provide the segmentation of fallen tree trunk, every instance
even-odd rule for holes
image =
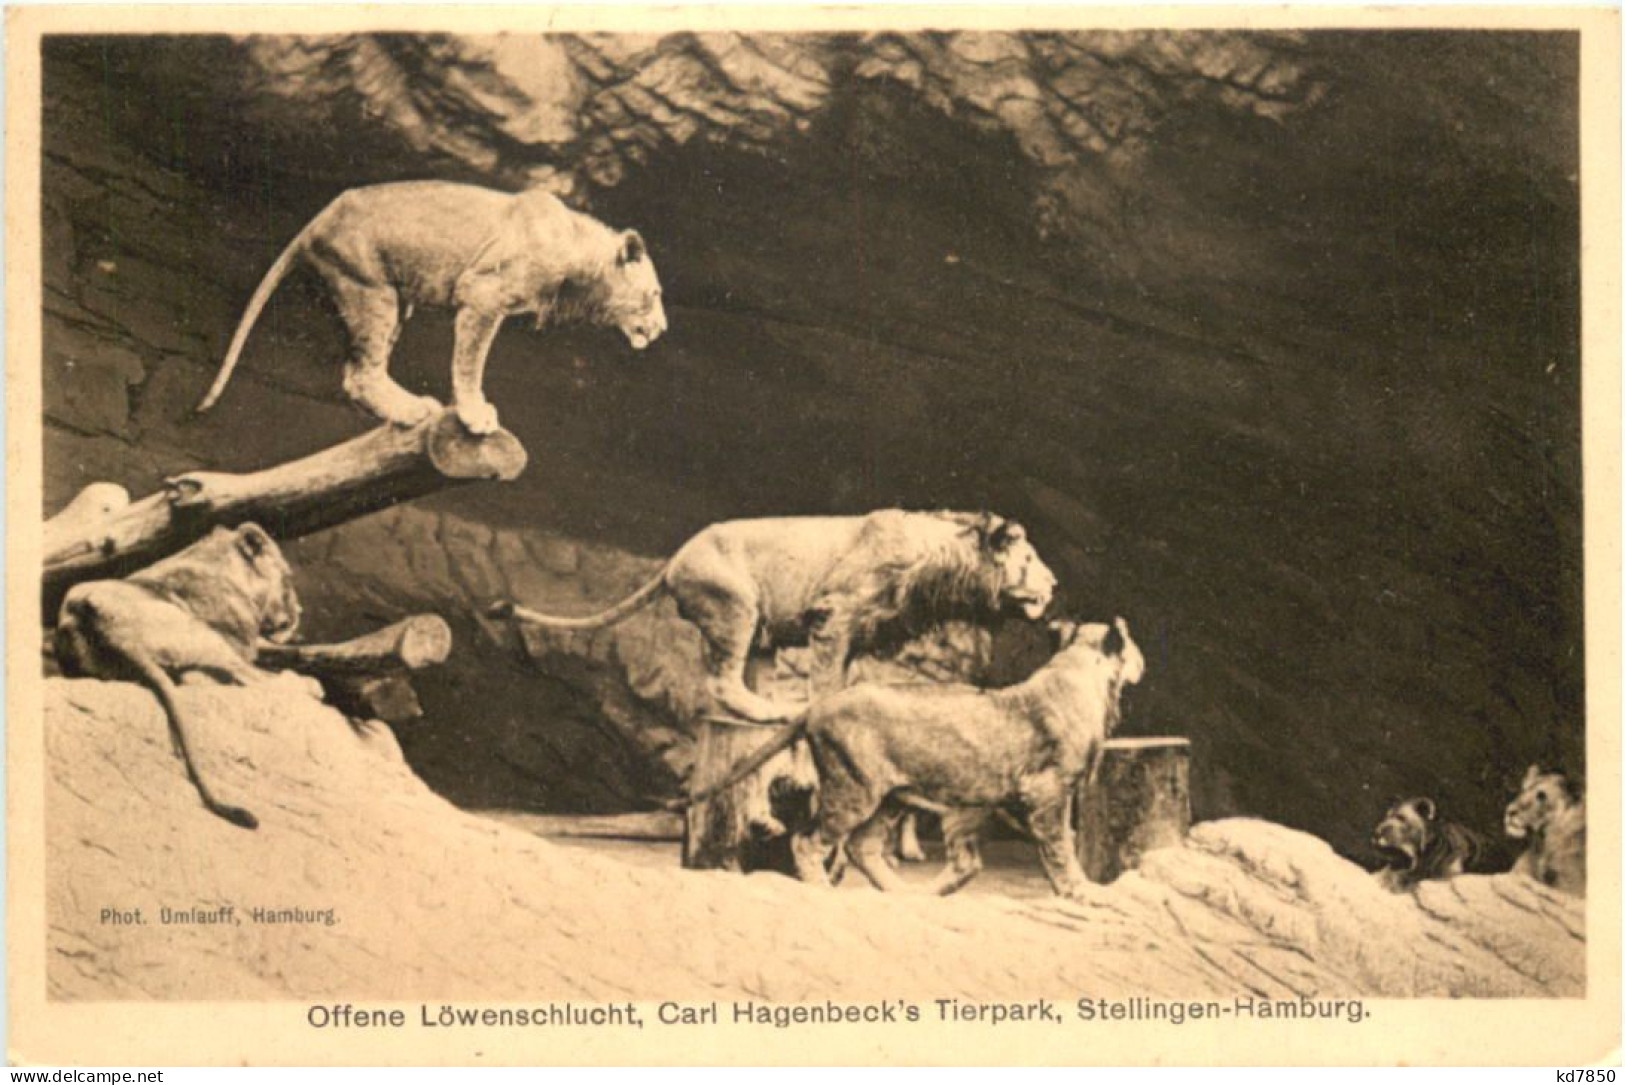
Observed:
[[[370,633],[337,644],[261,644],[257,650],[257,662],[270,669],[291,670],[323,679],[341,677],[374,677],[405,671],[413,671],[445,661],[452,646],[452,630],[439,615],[424,614],[412,616]]]
[[[476,480],[512,480],[523,470],[527,457],[518,440],[505,430],[479,439],[469,435],[449,409],[409,430],[386,424],[340,445],[289,463],[251,473],[191,472],[165,480],[163,489],[108,515],[88,520],[82,532],[53,531],[44,561],[42,600],[47,621],[52,619],[66,589],[81,581],[121,577],[185,547],[218,525],[233,526],[252,520],[278,539],[295,538],[434,491]]]
[[[352,718],[376,718],[395,725],[422,718],[423,708],[406,674],[445,661],[453,645],[450,626],[437,615],[415,615],[368,634],[335,644],[262,644],[257,647],[256,663],[269,669],[290,670],[317,678],[324,686],[330,703]]]

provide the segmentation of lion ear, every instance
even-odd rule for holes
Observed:
[[[1526,772],[1522,782],[1522,787],[1527,788],[1531,787],[1543,773],[1538,763],[1530,765]]]
[[[1023,541],[1026,537],[1025,528],[1018,522],[1006,520],[997,529],[994,536],[995,544],[1001,548],[1007,548]]]
[[[1126,639],[1122,628],[1117,624],[1113,624],[1109,629],[1101,644],[1101,650],[1102,654],[1109,657],[1118,656],[1122,654],[1126,645]]]
[[[1434,803],[1430,798],[1424,797],[1415,800],[1415,807],[1419,816],[1426,821],[1432,821],[1436,819],[1437,811]]]
[[[1022,533],[1019,523],[1012,523],[1004,517],[997,517],[990,512],[981,513],[981,522],[977,532],[981,534],[981,546],[995,552],[1004,551],[1020,540]]]
[[[256,562],[273,544],[268,534],[258,524],[246,523],[237,528],[237,546],[241,554],[251,562]]]
[[[621,234],[621,246],[617,256],[617,266],[623,266],[640,261],[645,258],[647,251],[644,240],[636,230],[628,229]]]

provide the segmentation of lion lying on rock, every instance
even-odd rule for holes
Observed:
[[[193,729],[176,696],[175,680],[199,676],[223,684],[249,686],[278,682],[321,696],[320,683],[294,674],[274,674],[254,666],[259,642],[285,643],[296,632],[302,614],[288,564],[271,536],[254,523],[232,529],[218,527],[195,544],[124,579],[86,582],[71,588],[62,603],[55,634],[55,657],[65,676],[134,681],[153,691],[166,714],[174,747],[202,801],[210,811],[238,826],[254,830],[259,820],[243,806],[220,798],[203,774],[194,754]]]
[[[739,764],[724,780],[687,800],[692,805],[732,785],[805,736],[820,776],[819,810],[814,827],[793,840],[799,877],[825,885],[841,848],[876,887],[889,892],[910,888],[884,858],[896,819],[912,807],[941,813],[949,865],[930,888],[944,895],[962,888],[982,869],[977,837],[988,818],[1000,809],[1020,817],[1037,842],[1042,865],[1056,894],[1077,895],[1088,883],[1078,859],[1070,813],[1077,782],[1092,773],[1106,740],[1118,725],[1122,688],[1140,682],[1146,664],[1123,619],[1111,626],[1058,621],[1049,624],[1057,649],[1051,660],[1021,684],[994,691],[963,684],[858,684],[813,703],[805,720],[788,728]]]
[[[1504,822],[1506,835],[1527,845],[1512,870],[1566,893],[1584,897],[1586,891],[1586,840],[1584,799],[1580,788],[1565,773],[1544,770],[1538,765],[1531,765],[1527,771],[1518,794],[1506,808]]]

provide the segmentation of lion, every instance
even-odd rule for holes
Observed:
[[[1393,805],[1374,829],[1372,843],[1383,856],[1386,866],[1376,874],[1380,883],[1394,892],[1402,892],[1425,880],[1444,879],[1465,873],[1488,873],[1489,842],[1480,834],[1457,823],[1439,817],[1436,804],[1429,797],[1407,799]]]
[[[992,514],[884,510],[857,517],[807,517],[730,521],[709,526],[680,548],[658,575],[623,601],[591,617],[571,618],[543,614],[507,600],[493,604],[487,612],[493,618],[513,617],[554,630],[593,630],[619,623],[666,594],[674,597],[680,615],[698,629],[705,643],[709,695],[721,710],[755,722],[795,719],[796,711],[754,693],[744,680],[752,647],[764,649],[811,644],[810,680],[815,697],[842,687],[849,662],[861,651],[953,618],[992,617],[1012,608],[1035,620],[1048,608],[1057,582],[1017,523]]]
[[[475,436],[497,430],[498,414],[483,396],[486,356],[505,317],[534,312],[538,325],[578,320],[618,329],[637,351],[649,346],[667,327],[659,279],[642,237],[635,230],[617,232],[592,217],[571,210],[552,194],[539,188],[511,194],[465,184],[427,181],[382,184],[349,190],[338,196],[289,243],[260,282],[242,317],[214,383],[196,409],[211,409],[228,383],[250,331],[273,292],[297,261],[308,264],[324,279],[349,334],[351,354],[345,365],[344,389],[353,401],[380,420],[409,428],[440,408],[434,398],[410,395],[388,376],[387,366],[403,322],[417,305],[456,310],[452,373],[453,403],[460,422]]]
[[[678,805],[693,805],[740,781],[801,738],[808,742],[821,780],[815,825],[792,839],[798,876],[813,883],[829,884],[829,870],[844,854],[883,892],[912,888],[886,862],[885,851],[897,820],[910,808],[940,813],[949,864],[928,889],[942,896],[958,891],[980,872],[979,833],[994,813],[1014,814],[1037,841],[1041,863],[1054,891],[1060,896],[1079,896],[1089,884],[1078,859],[1070,813],[1079,781],[1092,778],[1106,741],[1120,722],[1122,689],[1142,680],[1146,662],[1120,616],[1111,626],[1060,620],[1049,623],[1056,650],[1052,659],[1021,684],[992,691],[962,683],[894,685],[862,682],[813,703],[805,719],[787,728],[736,766],[724,779]]]
[[[1584,800],[1579,788],[1562,772],[1543,770],[1537,763],[1527,769],[1518,794],[1507,807],[1504,816],[1504,826],[1507,837],[1528,842],[1525,849],[1512,869],[1557,890],[1584,897],[1586,888],[1585,844],[1586,840]]]
[[[220,800],[202,776],[193,757],[188,724],[176,700],[174,679],[196,673],[225,684],[252,685],[290,681],[311,692],[315,680],[261,671],[253,663],[260,638],[283,643],[295,634],[302,614],[288,564],[269,534],[253,523],[231,529],[221,527],[188,548],[122,580],[90,581],[71,588],[63,600],[55,633],[55,655],[64,676],[135,681],[154,692],[166,713],[173,745],[206,808],[231,823],[251,830],[258,827],[257,817],[242,806]]]

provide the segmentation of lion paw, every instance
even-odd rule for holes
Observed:
[[[411,428],[419,425],[437,413],[440,408],[439,402],[431,397],[409,397],[398,407],[390,412],[387,418],[391,425],[401,428]]]
[[[458,404],[456,409],[459,420],[469,433],[476,436],[483,436],[497,431],[499,427],[497,410],[488,402],[481,400],[474,402]]]
[[[1092,884],[1086,880],[1066,881],[1056,887],[1057,895],[1065,899],[1076,901],[1088,901],[1092,895]]]

